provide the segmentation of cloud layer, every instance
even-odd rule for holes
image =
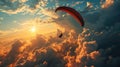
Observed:
[[[4,66],[21,67],[27,67],[25,66],[33,67],[37,66],[44,67],[71,67],[69,66],[73,67],[75,65],[76,65],[75,67],[84,66],[86,65],[85,60],[87,60],[88,55],[92,53],[97,47],[96,42],[94,41],[90,41],[88,42],[84,39],[89,36],[88,34],[84,34],[84,32],[80,34],[76,34],[72,29],[70,32],[66,32],[65,36],[68,36],[61,39],[60,39],[57,37],[53,37],[51,36],[50,38],[46,39],[44,36],[40,35],[37,36],[36,39],[35,39],[30,42],[22,42],[18,40],[14,42],[12,46],[11,45],[11,50],[4,56],[1,55],[0,59],[3,59],[0,62],[1,62],[0,66]],[[90,56],[90,58],[95,58],[94,56],[94,52],[93,55]],[[84,29],[85,32],[88,30]]]
[[[68,30],[63,32],[64,34],[65,35],[61,38],[58,38],[58,36],[51,36],[48,38],[47,38],[42,35],[37,35],[36,38],[30,41],[26,42],[18,40],[17,41],[13,41],[12,44],[11,49],[8,50],[10,51],[4,51],[2,48],[0,51],[0,67],[7,67],[5,66],[12,67],[119,67],[120,65],[119,63],[120,59],[119,51],[120,45],[120,20],[119,18],[120,14],[120,1],[116,0],[116,2],[113,2],[113,0],[107,0],[101,5],[104,5],[104,10],[103,7],[98,10],[91,11],[88,13],[84,13],[83,16],[85,20],[86,24],[86,25],[82,32],[78,32],[82,30],[81,28],[77,28],[80,26],[73,27],[74,30],[72,30],[68,29]],[[5,9],[7,9],[7,11],[11,11],[11,7],[8,7],[11,5],[7,5],[4,3],[17,3],[19,4],[18,7],[22,7],[22,3],[25,3],[26,1],[26,5],[33,4],[28,8],[35,9],[39,8],[40,6],[35,5],[40,3],[37,3],[41,1],[42,0],[34,0],[37,2],[33,3],[32,2],[32,0],[27,1],[21,0],[13,0],[9,1],[5,0],[1,2],[0,3],[1,4],[5,4],[4,9],[0,9],[4,12]],[[73,20],[68,17],[62,18],[68,20],[60,21],[58,23],[58,24],[66,28],[69,27],[68,23],[70,23],[74,25]],[[55,18],[56,18],[56,16],[55,14],[54,16],[52,11],[50,13],[46,13],[44,14],[50,17]],[[12,7],[12,10],[19,10],[15,7]],[[31,2],[32,3],[27,4],[27,2]],[[56,21],[60,20],[62,19],[56,19],[58,20]],[[40,9],[40,11],[42,11],[41,8]],[[10,42],[8,45],[11,44]],[[76,4],[77,6],[77,1]]]

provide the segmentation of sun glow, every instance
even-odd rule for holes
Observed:
[[[36,32],[36,28],[37,27],[33,26],[30,31],[32,32]]]
[[[36,32],[36,27],[34,26],[33,27],[32,26],[30,30],[32,33]]]

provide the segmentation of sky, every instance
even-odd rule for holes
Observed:
[[[120,56],[119,52],[120,44],[120,18],[119,20],[120,12],[120,1],[118,0],[0,0],[0,67],[119,67]],[[61,6],[65,6],[70,7],[74,9],[80,13],[85,23],[86,24],[82,27],[70,14],[61,11],[55,12],[55,9]],[[62,38],[57,37],[62,33],[64,33],[63,34]]]

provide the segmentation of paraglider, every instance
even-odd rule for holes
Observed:
[[[55,12],[59,11],[60,10],[68,13],[74,17],[80,24],[82,26],[84,26],[84,21],[82,17],[79,12],[78,12],[74,9],[70,7],[62,6],[57,8],[56,8]]]
[[[62,32],[59,36],[60,39],[63,35]]]
[[[57,36],[60,38],[64,37],[63,36],[63,32],[59,29],[57,29]]]

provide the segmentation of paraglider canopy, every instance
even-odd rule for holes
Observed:
[[[82,26],[84,26],[84,22],[82,17],[79,12],[78,12],[74,9],[70,7],[62,6],[57,8],[56,8],[55,12],[59,11],[60,10],[68,13],[74,17],[80,24]]]

